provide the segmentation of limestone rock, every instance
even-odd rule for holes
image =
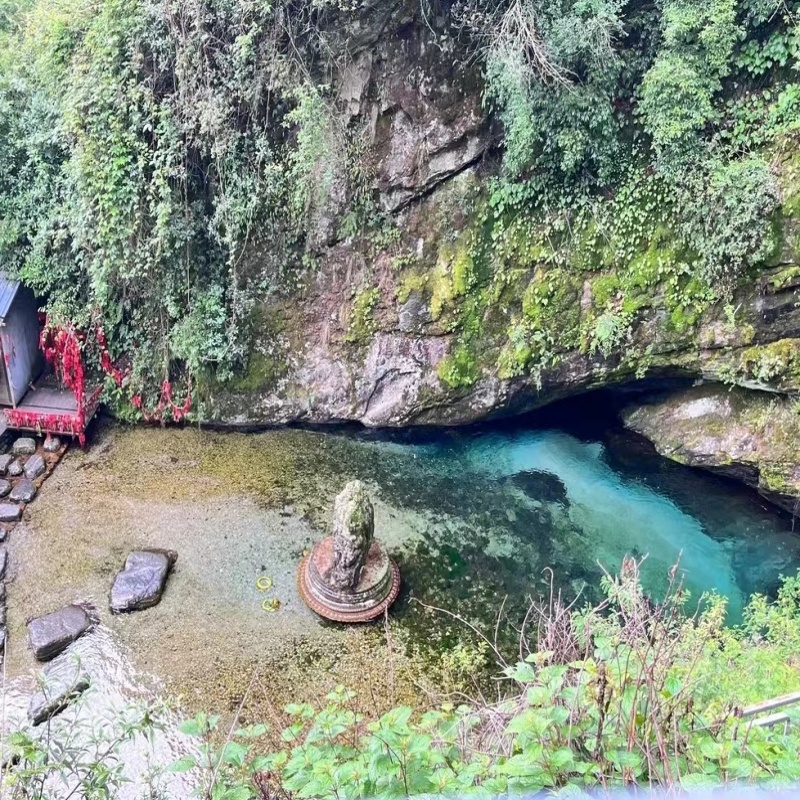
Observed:
[[[37,454],[28,458],[24,466],[24,475],[30,480],[34,480],[46,471],[46,464],[43,457]]]
[[[133,551],[128,557],[123,569],[116,577],[110,594],[110,608],[113,613],[123,613],[146,609],[160,603],[169,573],[178,555],[172,551],[154,550]]]
[[[15,458],[7,467],[7,475],[13,477],[17,477],[23,473],[23,467],[22,463],[19,458]]]
[[[15,502],[30,503],[34,498],[37,491],[36,487],[31,480],[24,478],[18,481],[11,492],[9,499]]]
[[[90,687],[90,677],[83,669],[79,663],[73,660],[54,662],[43,669],[41,690],[31,697],[28,710],[28,717],[32,725],[36,726],[45,722],[63,710]]]
[[[53,453],[58,452],[61,447],[61,441],[58,437],[54,436],[50,436],[45,439],[43,446],[44,451],[49,453]]]
[[[22,510],[19,506],[9,503],[0,503],[0,522],[16,522],[21,518]]]
[[[28,437],[21,437],[16,440],[11,451],[16,455],[31,455],[35,453],[36,449],[36,443],[35,439]]]
[[[47,661],[55,657],[92,627],[92,621],[84,608],[77,605],[68,605],[56,611],[41,617],[30,620],[27,626],[30,645],[36,658],[41,661]]]
[[[358,583],[374,534],[374,509],[365,485],[360,481],[350,481],[335,499],[333,522],[333,565],[328,577],[329,585],[338,590],[346,590],[354,588]]]
[[[792,401],[774,394],[712,384],[707,384],[665,396],[627,410],[623,417],[627,426],[652,441],[659,453],[678,462],[724,474],[756,488],[767,499],[795,513],[800,503],[800,418],[792,406]]]
[[[5,475],[7,471],[9,466],[15,458],[12,454],[2,454],[0,457],[0,475]]]

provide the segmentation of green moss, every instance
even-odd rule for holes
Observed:
[[[440,379],[452,389],[465,388],[473,385],[479,377],[479,369],[475,355],[465,344],[459,344],[454,351],[443,359],[439,364],[437,372]]]
[[[800,277],[800,266],[796,265],[792,265],[771,276],[768,280],[768,285],[775,290],[780,290],[791,284],[794,280]]]
[[[376,287],[365,287],[357,294],[351,309],[348,332],[345,338],[349,343],[364,343],[373,335],[376,329],[376,323],[374,319],[374,311],[380,298],[380,290]]]
[[[428,286],[428,275],[417,272],[409,272],[403,275],[395,289],[395,294],[397,301],[401,304],[405,304],[408,300],[411,294],[415,292],[420,293],[424,292]]]
[[[772,343],[750,347],[741,353],[737,367],[735,371],[737,377],[777,386],[784,386],[795,387],[800,385],[800,339],[784,339]]]

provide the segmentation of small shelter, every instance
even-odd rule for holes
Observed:
[[[39,347],[40,331],[36,298],[31,290],[15,280],[0,276],[0,345],[2,356],[0,367],[0,405],[17,407],[41,373],[44,365],[43,355]]]
[[[75,332],[63,333],[58,342],[70,344],[72,359],[68,376],[63,361],[64,353],[55,348],[46,359],[43,350],[44,337],[36,298],[31,290],[20,282],[0,274],[0,419],[0,432],[11,429],[76,436],[83,442],[87,425],[98,408],[102,384],[95,381],[88,392],[85,388],[80,344]],[[49,340],[53,331],[48,328]]]

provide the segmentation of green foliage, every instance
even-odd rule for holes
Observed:
[[[642,787],[681,787],[796,782],[800,730],[794,717],[791,729],[753,727],[736,709],[799,690],[800,684],[800,575],[785,579],[774,601],[756,594],[747,606],[741,627],[725,627],[726,600],[711,594],[694,613],[677,574],[665,598],[648,598],[641,588],[637,562],[627,558],[619,575],[601,580],[605,600],[596,606],[566,607],[558,600],[531,609],[538,633],[523,661],[502,667],[506,692],[497,702],[446,703],[430,709],[395,708],[377,719],[362,715],[353,693],[340,686],[328,695],[320,708],[305,702],[289,705],[277,732],[261,724],[221,731],[219,717],[202,713],[182,723],[181,732],[192,741],[167,771],[181,774],[200,800],[313,799],[516,794],[542,792],[542,796],[573,796],[575,792]],[[14,732],[9,742],[15,757],[3,779],[10,798],[47,797],[48,778],[92,797],[110,797],[126,776],[118,748],[137,736],[151,742],[160,724],[151,711],[140,711],[122,720],[118,734],[98,738],[59,728],[40,737]],[[488,654],[488,646],[475,652],[455,651],[448,657],[453,669],[470,671]],[[165,799],[171,796],[158,777],[165,767],[151,759],[152,770],[136,780]]]
[[[38,0],[27,15],[14,14],[21,22],[0,58],[0,260],[45,298],[51,316],[84,325],[102,321],[114,351],[133,359],[132,392],[156,391],[164,379],[186,378],[212,365],[221,379],[246,360],[250,333],[249,316],[255,304],[272,291],[295,283],[319,243],[319,222],[331,197],[340,211],[341,173],[351,157],[325,96],[327,88],[310,80],[310,71],[331,56],[320,40],[319,21],[325,14],[353,12],[345,2],[310,3],[292,12],[289,1],[272,4],[226,0],[182,0],[168,8],[161,3],[124,0],[72,3]]]

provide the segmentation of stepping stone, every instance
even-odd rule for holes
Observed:
[[[0,497],[5,497],[11,491],[12,485],[8,480],[0,478]]]
[[[159,603],[164,591],[168,574],[178,556],[175,552],[161,550],[133,551],[128,557],[123,570],[117,574],[111,590],[110,608],[113,613],[125,613],[149,608]]]
[[[21,518],[22,510],[19,506],[9,503],[0,503],[0,522],[16,522]]]
[[[47,661],[53,658],[92,627],[92,622],[85,609],[77,605],[68,605],[61,609],[41,617],[30,620],[27,625],[30,645],[36,658],[41,661]]]
[[[25,437],[15,440],[12,451],[15,455],[31,455],[35,453],[36,449],[36,442],[33,438]]]
[[[23,472],[23,467],[21,461],[17,458],[10,463],[7,468],[7,475],[13,477],[20,476]]]
[[[40,725],[65,709],[85,691],[90,687],[90,677],[76,661],[71,661],[52,663],[45,668],[42,675],[43,683],[41,690],[31,697],[28,712],[28,717],[33,726]]]
[[[46,464],[42,456],[37,454],[38,455],[33,455],[25,461],[24,472],[28,479],[33,480],[42,474],[46,471]]]
[[[24,455],[32,455],[36,452],[37,446],[36,440],[32,437],[19,437],[14,443],[12,447],[12,453],[17,456]]]
[[[12,462],[14,460],[14,456],[11,454],[4,454],[0,456],[0,475],[5,475],[7,471],[9,466]]]
[[[54,453],[59,451],[61,447],[61,440],[57,437],[53,436],[45,439],[43,446],[44,451],[50,453]]]
[[[16,483],[9,497],[9,499],[16,502],[30,503],[34,498],[37,491],[36,486],[28,478],[23,478]]]
[[[8,554],[6,548],[2,547],[0,550],[0,580],[4,579],[7,568],[8,558]]]

